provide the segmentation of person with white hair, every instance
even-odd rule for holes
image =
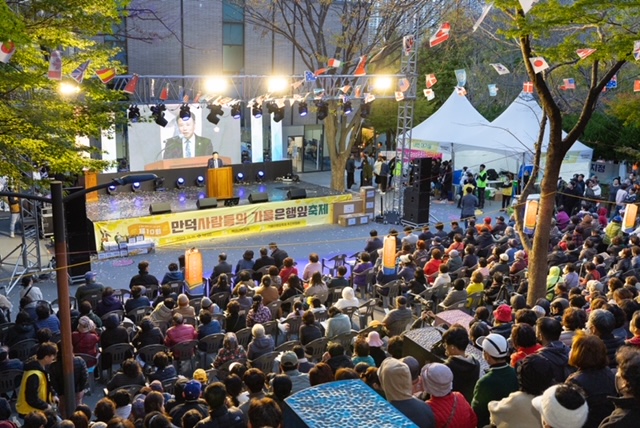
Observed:
[[[355,293],[352,287],[345,287],[342,291],[342,297],[335,302],[334,306],[342,310],[349,307],[356,307],[360,306],[359,299],[355,297]]]
[[[275,347],[275,342],[271,335],[266,334],[263,324],[254,324],[251,331],[252,332],[253,340],[248,344],[247,351],[247,358],[250,360],[254,360],[262,355],[266,354],[273,351]]]

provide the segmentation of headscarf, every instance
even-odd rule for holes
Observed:
[[[407,400],[412,398],[412,382],[410,370],[408,366],[395,358],[390,357],[385,359],[378,370],[378,374],[382,388],[388,401],[390,402]]]

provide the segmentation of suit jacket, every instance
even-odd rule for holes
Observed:
[[[215,168],[216,166],[216,160],[217,162],[217,167],[219,168],[224,166],[222,159],[218,158],[217,160],[212,158],[211,157],[208,161],[207,167],[210,168]]]
[[[176,136],[166,140],[163,159],[168,159],[183,158],[182,137],[180,136]],[[195,146],[195,156],[206,156],[212,154],[213,148],[212,143],[210,139],[195,135],[196,142]]]

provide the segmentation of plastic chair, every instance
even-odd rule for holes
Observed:
[[[111,379],[113,372],[112,368],[114,364],[122,364],[123,361],[128,358],[134,354],[134,349],[132,345],[127,343],[122,343],[109,346],[109,347],[102,351],[100,362],[101,370],[108,370],[109,379]],[[110,363],[109,367],[105,367],[104,364],[105,357],[110,357]]]
[[[194,308],[196,314],[199,314],[200,311],[202,306],[202,301],[203,297],[194,297],[189,300],[189,305]]]
[[[278,321],[277,320],[273,320],[263,324],[264,329],[266,334],[270,334],[274,339],[277,343],[277,338],[279,335],[280,330],[278,325]]]
[[[274,351],[279,352],[281,352],[292,351],[294,347],[295,346],[300,344],[300,342],[296,340],[292,340],[283,343],[277,347],[276,347]]]
[[[15,358],[20,360],[24,362],[30,357],[35,354],[36,349],[34,348],[38,345],[38,341],[34,339],[28,339],[26,340],[20,341],[11,346],[9,350],[9,358]]]
[[[20,385],[23,374],[23,370],[9,370],[0,372],[0,394],[6,394],[11,392],[17,389]]]
[[[350,332],[341,334],[329,339],[329,342],[336,342],[341,344],[348,355],[352,355],[352,343],[353,339],[359,335],[359,332],[355,330],[351,330]]]
[[[444,306],[441,302],[438,306],[440,310],[441,311],[445,311],[457,309],[461,309],[466,311],[467,299],[465,299],[458,302],[455,302],[448,306]]]
[[[141,322],[144,317],[150,314],[153,310],[153,308],[149,306],[145,306],[147,307],[140,307],[132,310],[127,313],[127,318],[131,319],[135,325],[140,325]]]
[[[73,309],[77,309],[78,305],[77,299],[75,297],[71,296],[70,295],[69,299],[71,306]],[[51,303],[51,306],[59,306],[59,301],[58,299],[54,299]]]
[[[478,306],[481,306],[484,298],[484,292],[476,292],[478,293],[473,293],[467,297],[471,299],[468,306],[466,309],[472,316],[474,314],[475,310]]]
[[[281,302],[281,306],[280,306],[283,311],[283,315],[288,315],[292,310],[293,312],[293,306],[296,301],[303,301],[305,297],[301,294],[297,294],[297,295],[292,296],[282,301]]]
[[[178,379],[178,377],[172,377],[174,378],[165,379],[162,383],[163,388],[164,392],[170,394],[174,394],[175,385]]]
[[[383,308],[387,308],[391,309],[393,305],[392,304],[395,300],[399,293],[400,283],[401,285],[402,280],[395,280],[381,286],[376,285],[375,291],[377,296],[382,299]],[[387,289],[388,291],[386,296],[380,293],[382,289]]]
[[[266,375],[271,374],[269,373],[274,373],[274,364],[275,360],[280,354],[279,352],[275,351],[265,354],[264,354],[254,360],[250,361],[249,362],[250,367],[259,369]]]
[[[197,348],[198,342],[197,340],[189,340],[191,341],[180,342],[173,346],[170,350],[173,355],[176,368],[179,372],[181,362],[186,361],[190,361],[191,372],[195,371],[195,349]]]
[[[5,337],[7,333],[11,328],[15,326],[15,323],[9,322],[5,323],[0,325],[0,342],[4,343]]]
[[[267,309],[268,307],[271,312],[272,318],[272,320],[278,319],[282,302],[283,301],[277,300],[275,300],[267,305]]]
[[[333,288],[330,288],[329,292],[329,296],[327,302],[328,306],[334,305],[342,296],[342,292],[345,287],[337,287]]]
[[[310,356],[312,361],[320,361],[326,349],[327,345],[329,341],[327,337],[322,337],[308,343],[305,348],[305,352]]]
[[[374,311],[377,304],[377,299],[370,299],[359,306],[359,313],[360,329],[363,329],[367,327],[369,317],[373,322],[374,318]]]
[[[101,300],[102,296],[100,292],[95,292],[97,293],[92,293],[84,297],[80,303],[86,301],[90,302],[91,305],[94,310],[97,306],[98,302]]]
[[[184,281],[172,281],[166,284],[171,287],[171,290],[173,293],[180,294],[183,292],[184,288]]]
[[[214,319],[218,321],[220,323],[222,330],[226,330],[226,317],[222,314],[213,314],[212,317],[212,319]]]
[[[183,317],[183,322],[192,326],[195,328],[197,327],[197,319],[194,317],[187,316]]]
[[[288,318],[283,321],[283,325],[284,324],[288,325],[286,336],[286,341],[291,341],[293,337],[298,338],[300,329],[302,322],[302,317],[296,316],[297,317]]]
[[[322,259],[322,273],[326,268],[329,272],[329,275],[333,277],[336,276],[338,267],[346,265],[347,254],[340,254],[328,259]],[[328,265],[327,262],[333,262],[333,265],[331,266]]]
[[[75,356],[80,357],[85,361],[87,368],[89,384],[89,394],[90,396],[95,387],[95,375],[94,375],[96,367],[98,367],[98,357],[87,354],[77,353],[76,352]]]
[[[221,347],[224,339],[225,335],[224,333],[217,333],[206,336],[198,341],[198,347],[200,359],[200,367],[204,369],[207,365],[206,362],[208,355],[216,354]]]
[[[229,292],[218,292],[213,294],[210,298],[212,302],[216,304],[221,310],[225,310],[228,302],[229,302],[230,294]]]
[[[375,275],[374,272],[373,267],[371,267],[362,272],[356,273],[352,273],[351,278],[351,283],[354,288],[354,281],[356,277],[365,277],[365,281],[366,281],[364,286],[357,286],[360,288],[356,291],[359,291],[362,299],[365,299],[368,292],[368,289]]]
[[[236,336],[239,344],[242,345],[245,350],[246,350],[250,341],[252,337],[251,330],[251,328],[245,328],[236,332]]]
[[[111,311],[101,316],[101,320],[104,322],[107,319],[112,315],[117,315],[120,322],[124,319],[124,311],[122,310],[113,310],[115,311]]]
[[[108,393],[105,393],[105,397],[106,396],[112,399],[116,391],[123,389],[127,391],[131,397],[133,397],[137,395],[141,389],[142,389],[143,385],[128,385],[120,387],[119,387],[111,391],[108,391]],[[107,391],[106,388],[105,387],[105,391]]]
[[[316,319],[317,322],[323,322],[328,320],[328,311],[324,310],[323,311],[319,311],[314,313],[314,315]]]
[[[157,285],[146,285],[148,286],[144,286],[146,290],[145,291],[146,296],[152,301],[156,298],[158,294],[159,286]]]

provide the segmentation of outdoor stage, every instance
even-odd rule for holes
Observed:
[[[272,174],[272,179],[261,183],[256,183],[253,175],[245,174],[247,181],[235,184],[233,189],[234,197],[239,198],[237,206],[225,206],[221,200],[216,208],[198,209],[197,201],[206,198],[206,187],[196,187],[193,180],[185,179],[187,186],[181,189],[176,188],[174,177],[164,179],[164,191],[153,191],[153,182],[147,183],[146,189],[134,193],[129,186],[120,187],[115,194],[99,193],[94,201],[88,200],[86,204],[87,217],[93,224],[97,252],[108,252],[113,256],[124,248],[120,243],[127,242],[130,252],[137,247],[145,251],[151,241],[154,248],[211,239],[232,234],[249,234],[263,231],[329,224],[333,222],[333,203],[352,199],[352,195],[339,193],[329,188],[303,182],[273,181],[277,177]],[[150,215],[151,204],[165,203],[170,205],[171,213]],[[288,199],[288,192],[303,189],[307,197],[292,200]],[[249,195],[266,194],[268,201],[257,203],[249,203]],[[108,178],[104,173],[97,179],[101,182]],[[173,175],[180,171],[170,170]],[[191,170],[190,175],[199,172]]]

